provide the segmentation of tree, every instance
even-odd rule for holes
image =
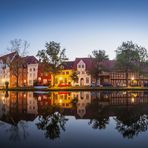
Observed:
[[[11,40],[10,43],[10,45],[12,46],[8,47],[8,51],[13,52],[17,52],[20,56],[24,57],[27,53],[28,52],[27,49],[28,49],[30,45],[26,40],[18,39],[13,39],[15,40]]]
[[[19,87],[19,79],[22,74],[22,78],[23,76],[23,69],[25,62],[23,58],[26,55],[27,51],[28,47],[29,49],[30,44],[26,41],[24,39],[24,41],[21,39],[13,39],[15,40],[11,40],[10,43],[10,47],[7,49],[12,52],[16,52],[16,55],[13,60],[10,61],[10,60],[7,61],[7,65],[9,65],[10,69],[11,72],[16,79],[16,87]]]
[[[71,79],[75,82],[79,81],[78,80],[78,75],[76,71],[74,71],[71,76]]]
[[[132,41],[126,41],[128,42],[123,42],[121,46],[120,45],[116,51],[116,65],[118,69],[125,71],[126,75],[126,86],[128,86],[128,75],[129,71],[130,71],[134,72],[138,70],[139,74],[141,70],[141,64],[145,63],[145,61],[147,57],[147,53],[146,49],[133,43]]]
[[[92,61],[92,67],[89,72],[91,75],[95,80],[96,86],[97,84],[97,82],[100,75],[104,70],[107,70],[103,62],[107,60],[109,60],[108,55],[105,54],[107,53],[103,50],[96,50],[92,51],[92,57],[91,55]]]
[[[45,64],[50,64],[51,66],[50,65],[50,70],[53,75],[53,85],[55,85],[55,75],[61,70],[61,66],[59,65],[62,65],[67,59],[66,55],[65,54],[66,49],[61,49],[60,43],[57,43],[53,41],[49,42],[50,43],[46,42],[45,47],[47,49],[40,50],[38,51],[37,56],[38,57],[39,57],[40,62],[47,63]]]

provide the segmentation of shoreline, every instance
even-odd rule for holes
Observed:
[[[138,91],[136,90],[141,91],[148,91],[148,87],[92,87],[94,88],[90,87],[70,87],[66,88],[68,87],[56,88],[58,87],[52,88],[39,88],[41,89],[34,88],[30,88],[26,87],[28,88],[11,88],[7,89],[3,88],[0,88],[0,91],[129,91],[127,90]]]

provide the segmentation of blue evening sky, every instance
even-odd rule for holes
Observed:
[[[26,40],[30,43],[29,54],[31,55],[34,54],[35,56],[38,50],[43,49],[46,41],[53,41],[60,42],[63,48],[67,48],[67,55],[69,59],[73,59],[76,57],[85,57],[89,55],[93,49],[104,49],[112,60],[115,56],[114,50],[124,41],[131,40],[147,48],[148,50],[148,0],[0,0],[0,55],[8,52],[6,48],[10,45],[9,41],[15,38],[20,38]]]

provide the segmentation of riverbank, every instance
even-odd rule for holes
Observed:
[[[145,90],[143,91],[148,91],[148,87],[61,87],[45,88],[41,88],[37,89],[39,88],[27,87],[23,87],[25,88],[11,88],[7,89],[8,92],[9,91],[125,91],[130,90],[141,91]],[[7,90],[5,88],[0,88],[1,91],[6,91]]]

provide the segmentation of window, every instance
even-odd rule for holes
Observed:
[[[82,70],[82,74],[85,74],[84,70],[83,72]]]
[[[84,68],[84,65],[82,65],[82,68]]]
[[[34,71],[37,69],[33,68],[33,72]]]
[[[81,65],[78,65],[79,68],[81,68]]]
[[[30,72],[32,72],[32,68],[30,68]]]
[[[47,79],[43,79],[43,84],[46,84],[47,83]]]
[[[29,80],[29,84],[32,84],[32,80]]]
[[[90,78],[86,77],[86,83],[89,83],[89,79]]]
[[[32,73],[30,73],[30,77],[32,77]]]

